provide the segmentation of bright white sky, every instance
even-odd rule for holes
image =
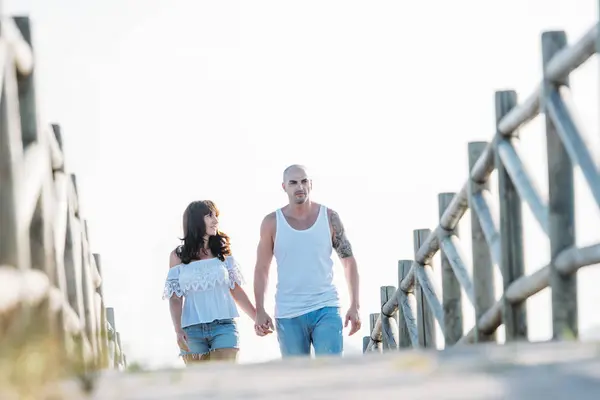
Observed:
[[[304,163],[313,169],[314,199],[338,210],[346,224],[360,266],[363,331],[347,340],[348,353],[360,352],[362,336],[368,334],[368,314],[379,311],[379,285],[397,285],[397,260],[413,258],[412,229],[436,227],[438,214],[437,193],[460,190],[467,173],[467,142],[491,139],[494,129],[494,89],[514,88],[524,100],[540,78],[540,35],[543,30],[565,29],[571,42],[582,35],[597,19],[597,0],[523,0],[325,1],[74,0],[3,0],[5,12],[29,14],[33,20],[37,62],[37,85],[41,121],[62,124],[69,169],[77,173],[84,215],[89,221],[92,249],[102,255],[106,303],[116,308],[116,323],[129,359],[150,366],[181,365],[166,302],[160,299],[170,251],[179,243],[181,214],[190,200],[213,198],[222,210],[221,227],[232,236],[234,253],[242,264],[250,294],[260,220],[287,200],[280,187],[282,169],[290,163]],[[600,149],[597,119],[598,67],[594,58],[572,76],[572,85],[590,144]],[[280,357],[275,336],[257,338],[247,317],[241,316],[241,362],[258,362]],[[542,119],[538,118],[524,133],[523,152],[542,191],[546,191],[545,145]],[[600,323],[597,269],[580,272],[580,325],[583,332]],[[598,212],[578,175],[578,244],[587,244],[597,240]],[[549,290],[528,301],[531,340],[550,338]],[[548,260],[547,243],[525,206],[528,274]],[[465,254],[470,256],[468,212],[461,227]],[[465,332],[472,326],[474,316],[465,297]],[[347,290],[338,261],[338,281],[347,306]],[[272,307],[275,274],[267,297]]]

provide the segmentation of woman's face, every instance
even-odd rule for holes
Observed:
[[[218,217],[212,213],[212,212],[204,216],[204,221],[206,228],[206,234],[209,236],[214,236],[217,234],[218,226]]]

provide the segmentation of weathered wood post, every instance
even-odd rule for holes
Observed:
[[[544,76],[543,85],[542,106],[545,112],[546,135],[548,167],[548,213],[550,248],[551,248],[550,281],[552,300],[553,340],[569,340],[578,338],[577,274],[563,275],[556,270],[555,261],[557,256],[565,249],[575,244],[574,187],[573,168],[571,160],[558,134],[555,126],[545,108],[551,94],[560,86],[569,86],[568,75],[556,81],[551,81],[546,74],[546,67],[554,55],[567,45],[567,38],[564,31],[550,31],[543,33],[541,39],[543,72]]]
[[[31,71],[25,75],[18,73],[18,88],[20,111],[20,120],[23,146],[26,147],[38,140],[38,126],[36,100],[35,85],[35,65]],[[30,22],[29,17],[13,17],[15,23],[24,39],[33,51],[33,47]]]
[[[440,247],[440,255],[442,278],[442,288],[444,316],[445,325],[444,329],[445,339],[445,346],[453,346],[463,335],[462,295],[460,283],[455,274],[445,251]],[[439,193],[438,198],[439,213],[440,221],[444,212],[450,204],[456,193]],[[458,237],[458,226],[448,233]]]
[[[402,290],[398,290],[398,344],[399,348],[403,348],[418,347],[418,333],[417,322],[415,316],[415,311],[416,307],[415,300],[415,296],[411,293],[407,293]],[[412,260],[398,260],[398,287],[401,288],[401,283],[408,274],[412,264]]]
[[[55,207],[55,211],[54,221],[56,225],[54,235],[55,244],[56,270],[56,274],[55,278],[56,286],[64,297],[68,300],[68,290],[65,265],[65,240],[66,228],[68,220],[68,194],[66,188],[57,182],[65,183],[64,159],[61,164],[53,167],[53,172],[56,186],[58,207]],[[56,141],[58,151],[63,155],[63,143],[61,129],[58,124],[52,124],[50,130],[49,134],[53,136]],[[59,336],[63,343],[61,345],[64,355],[67,359],[72,356],[70,347],[72,343],[66,330]],[[61,327],[65,327],[65,315],[62,307],[57,313],[57,321]]]
[[[386,314],[384,306],[388,301],[394,297],[396,290],[395,286],[380,286],[381,314],[382,350],[396,350],[398,347],[398,327],[397,322],[398,316],[398,312],[396,311],[391,314]]]
[[[52,219],[49,203],[51,194],[52,176],[49,168],[43,181],[43,188],[39,194],[33,208],[33,214],[29,214],[27,199],[20,199],[20,209],[17,215],[22,218],[20,224],[29,224],[29,239],[31,267],[45,272],[52,284],[56,286],[56,270],[52,226]],[[38,125],[35,86],[35,64],[27,74],[21,74],[17,68],[17,83],[22,146],[23,150],[37,143],[42,152],[46,150],[41,145],[38,133]],[[46,336],[51,341],[53,350],[60,341],[59,333],[61,328],[55,314],[51,313],[49,300],[45,299],[37,308],[35,315],[35,323],[28,328],[30,333]],[[30,22],[28,17],[14,17],[14,22],[24,40],[33,52],[33,47]]]
[[[500,234],[501,248],[499,265],[503,278],[503,290],[506,291],[510,284],[524,275],[525,268],[524,264],[523,247],[522,209],[522,201],[510,175],[501,158],[499,150],[500,145],[515,146],[519,134],[514,131],[511,138],[504,138],[499,130],[498,125],[504,116],[517,105],[517,95],[515,91],[497,91],[495,95],[496,139],[494,148],[495,154],[495,162],[498,179],[498,191],[500,207]],[[503,297],[503,307],[502,318],[505,328],[507,342],[518,340],[527,340],[528,334],[527,324],[526,303],[512,304]]]
[[[370,336],[363,336],[363,349],[362,347],[363,354],[367,352],[368,346],[370,342]]]
[[[489,190],[490,185],[489,181],[483,182],[476,182],[469,172],[469,204],[471,220],[472,249],[473,269],[473,285],[475,301],[475,320],[478,321],[487,310],[494,305],[495,301],[494,278],[492,260],[490,250],[487,243],[478,217],[473,208],[474,196],[483,190]],[[468,145],[469,167],[470,172],[488,144],[487,142],[471,142]],[[483,342],[496,341],[496,332],[488,335],[480,334],[477,330],[475,341]]]
[[[381,333],[374,335],[373,333],[376,322],[379,317],[379,313],[371,313],[370,316],[370,328],[369,330],[370,334],[370,338],[373,342],[373,344],[371,348],[371,351],[375,351],[382,352]]]
[[[99,322],[100,320],[99,334],[100,338],[101,358],[101,367],[104,368],[108,367],[109,358],[108,355],[109,348],[108,343],[108,335],[106,323],[107,319],[106,310],[104,306],[103,288],[102,267],[101,258],[100,254],[94,253],[93,255],[95,259],[96,266],[102,280],[100,286],[97,287],[96,291],[100,298],[100,315]]]
[[[79,221],[76,215],[77,210],[72,207],[68,207],[66,238],[64,255],[65,277],[67,285],[67,294],[68,302],[71,307],[77,314],[84,327],[85,325],[85,313],[83,297],[82,273],[82,247],[80,230],[81,228]],[[85,353],[85,338],[83,337],[74,337],[74,344],[73,355],[74,365],[84,365],[86,356]],[[71,182],[75,186],[75,177],[71,173]]]
[[[22,204],[18,196],[21,192],[24,183],[21,179],[20,169],[23,164],[23,146],[19,124],[18,92],[16,72],[16,68],[7,67],[4,73],[1,91],[3,105],[6,114],[1,118],[0,141],[0,226],[2,237],[0,241],[0,265],[7,265],[23,271],[30,267],[30,256],[29,235],[25,234],[27,230],[22,227],[19,210]]]
[[[85,332],[90,344],[93,355],[94,362],[93,368],[99,367],[99,351],[97,337],[96,314],[95,300],[94,295],[95,295],[94,274],[92,270],[92,262],[93,256],[90,250],[89,234],[88,230],[87,221],[81,220],[81,226],[82,260],[82,293],[85,316]]]
[[[114,368],[118,368],[117,349],[118,345],[117,340],[117,334],[115,322],[114,308],[108,306],[106,309],[107,320],[110,325],[112,329],[111,336],[109,343],[109,349],[111,366]]]
[[[119,332],[116,332],[116,341],[118,350],[117,359],[116,357],[117,362],[116,366],[117,368],[121,369],[124,363],[123,359],[124,355],[121,341],[120,334]]]
[[[417,271],[415,275],[414,288],[417,305],[417,321],[419,346],[427,348],[436,348],[436,335],[434,317],[431,308],[427,302],[426,295],[426,291],[431,291],[432,289],[423,284],[419,276],[421,271]],[[414,252],[416,257],[417,252],[431,231],[428,229],[413,230]],[[423,264],[416,267],[423,269],[431,269],[431,265]]]

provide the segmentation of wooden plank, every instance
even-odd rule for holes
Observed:
[[[508,288],[510,284],[524,275],[523,237],[521,199],[514,183],[503,163],[496,146],[496,165],[498,180],[498,193],[500,201],[500,239],[501,248],[499,266],[502,272],[504,291]],[[505,301],[503,307],[502,320],[505,325],[505,341],[527,340],[528,336],[526,307],[525,303],[515,304]],[[497,91],[495,95],[496,124],[517,105],[517,93],[513,91]],[[515,138],[519,135],[515,133]]]
[[[565,275],[573,274],[579,269],[583,267],[600,263],[600,244],[590,246],[580,247],[573,246],[561,252],[555,259],[553,264],[558,273]],[[530,275],[524,276],[516,280],[505,290],[504,297],[506,300],[513,304],[521,302],[549,286],[550,276],[550,265],[547,265]],[[503,305],[503,298],[492,306],[477,322],[476,327],[470,330],[468,334],[461,339],[460,343],[470,343],[474,341],[477,331],[485,333],[492,332],[501,324],[501,312]]]
[[[478,224],[483,234],[484,239],[487,244],[492,262],[492,264],[498,266],[500,257],[501,249],[500,236],[498,227],[499,223],[496,216],[498,213],[493,205],[491,192],[486,188],[481,188],[477,190],[479,191],[472,194],[471,199],[470,208],[472,212],[477,218]]]
[[[262,399],[266,400],[319,399],[395,398],[399,397],[428,400],[485,399],[555,399],[576,398],[580,400],[596,400],[600,389],[600,360],[597,356],[598,344],[547,344],[527,344],[523,343],[504,346],[482,345],[465,348],[456,347],[443,352],[410,350],[388,353],[374,357],[362,356],[310,359],[306,358],[279,360],[255,364],[242,364],[214,363],[197,365],[189,368],[171,369],[126,374],[108,371],[101,374],[95,383],[93,393],[85,394],[81,392],[81,384],[74,379],[54,388],[57,398],[72,399],[168,399],[172,400],[197,398],[218,399]]]
[[[20,18],[9,17],[5,17],[1,19],[2,29],[2,38],[11,49],[14,56],[14,61],[11,61],[15,66],[19,73],[25,75],[29,74],[33,70],[34,62],[33,51],[30,45],[30,41],[25,40],[17,24]]]
[[[57,262],[57,287],[62,290],[66,297],[68,295],[67,282],[65,272],[65,249],[67,237],[68,209],[68,194],[69,186],[68,177],[63,172],[57,172],[54,176],[55,180],[54,189],[55,194],[53,231],[55,253]]]
[[[443,330],[445,337],[445,346],[453,346],[463,335],[462,293],[460,283],[455,273],[446,253],[442,248],[440,255],[441,266],[442,272],[442,291],[443,301],[444,321],[445,325]],[[455,196],[455,193],[440,193],[438,196],[438,205],[440,218],[448,207]],[[448,233],[456,237],[460,234],[457,227]]]
[[[527,204],[543,231],[548,235],[548,225],[547,206],[544,201],[536,184],[532,181],[528,172],[519,155],[517,148],[517,144],[515,138],[504,138],[497,140],[496,149],[501,161],[504,169],[510,178],[522,200]]]
[[[472,270],[472,267],[467,270],[466,261],[465,263],[466,257],[461,249],[460,242],[457,236],[450,234],[452,235],[447,235],[442,239],[440,239],[441,248],[444,252],[454,273],[471,304],[475,307],[475,299],[473,285],[468,270]]]
[[[65,167],[64,156],[62,149],[63,144],[60,126],[57,124],[51,124],[47,129],[47,141],[48,145],[49,145],[52,163],[52,168],[54,172],[64,172]]]
[[[548,168],[549,198],[549,234],[552,261],[564,250],[575,244],[574,185],[573,166],[566,149],[549,114],[545,113]],[[550,281],[552,297],[553,338],[563,340],[574,339],[578,337],[578,322],[577,275],[561,275],[551,263],[550,272]],[[550,31],[542,33],[542,63],[547,74],[548,63],[559,51],[567,46],[567,38],[565,33],[561,31]],[[568,78],[563,78],[559,81],[552,79],[546,74],[544,82],[544,106],[548,101],[551,93],[557,86],[569,84]]]
[[[579,167],[598,206],[600,206],[600,174],[591,153],[588,149],[592,147],[584,140],[582,135],[583,127],[576,114],[570,89],[566,85],[562,85],[556,90],[549,89],[548,98],[546,104],[546,109],[552,121],[556,133],[558,134],[573,165]]]
[[[590,58],[596,51],[596,45],[595,41],[598,36],[598,23],[595,23],[584,35],[571,46],[567,46],[566,38],[563,46],[559,41],[554,44],[561,44],[559,47],[553,47],[554,51],[547,52],[548,57],[542,56],[543,60],[544,79],[555,82],[560,82],[568,78],[569,74],[578,68]],[[542,34],[542,43],[546,40],[554,41],[552,39],[544,39],[544,35],[558,39],[559,35],[564,32],[549,32]],[[546,85],[544,81],[541,86]]]
[[[69,304],[77,313],[81,321],[85,321],[85,316],[83,302],[83,298],[81,258],[81,244],[80,225],[79,221],[75,216],[70,204],[68,220],[64,262],[65,266],[65,273],[68,291],[67,292]]]
[[[47,182],[52,180],[47,148],[42,143],[31,143],[25,151],[22,166],[22,175],[27,177],[22,183],[20,192],[18,193],[19,205],[20,203],[18,218],[28,227],[39,201],[43,189]]]
[[[495,299],[494,278],[492,260],[490,252],[479,219],[471,211],[471,224],[473,272],[473,283],[475,299],[475,318],[477,322],[484,313],[494,305]],[[479,160],[483,152],[490,146],[485,142],[470,142],[468,145],[469,169],[472,170],[475,164]],[[469,202],[471,209],[474,199],[474,195],[483,190],[489,191],[490,186],[488,182],[478,182],[473,179],[470,179]],[[490,334],[482,334],[477,337],[477,341],[484,342],[493,341],[497,340],[495,332]]]
[[[541,90],[538,86],[527,99],[521,104],[514,108],[498,122],[498,131],[504,136],[512,136],[513,132],[517,130],[519,127],[524,125],[535,118],[539,114],[540,104],[540,98]]]
[[[596,40],[598,36],[598,24],[596,23],[586,32],[584,36],[573,45],[569,47],[565,47],[555,54],[545,67],[546,75],[550,80],[559,80],[568,75],[588,60],[597,50]],[[513,109],[498,122],[498,130],[502,135],[509,136],[521,126],[530,121],[538,115],[540,108],[540,96],[542,95],[544,83],[542,82],[524,102]]]

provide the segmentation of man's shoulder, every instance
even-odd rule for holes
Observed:
[[[272,231],[276,226],[276,211],[274,211],[264,216],[261,223],[261,229],[263,230],[267,230]]]
[[[273,211],[267,214],[263,217],[263,222],[274,222],[276,219],[276,211]]]
[[[330,220],[333,218],[339,218],[339,215],[333,208],[323,205],[327,211],[327,214]]]

